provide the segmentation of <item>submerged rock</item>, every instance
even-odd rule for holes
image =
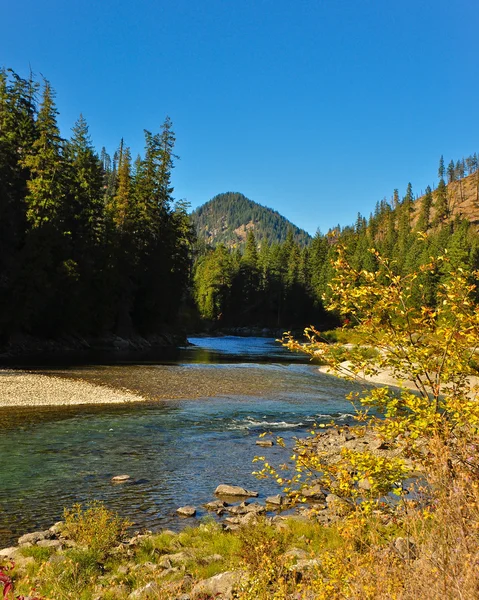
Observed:
[[[258,497],[258,492],[246,490],[246,489],[239,486],[235,486],[226,484],[220,484],[215,491],[215,495],[226,496],[237,496],[254,497]]]

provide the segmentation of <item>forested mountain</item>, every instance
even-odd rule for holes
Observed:
[[[311,242],[311,236],[305,231],[298,228],[277,212],[246,198],[243,194],[235,192],[226,192],[218,195],[194,211],[191,216],[196,229],[198,239],[203,240],[212,247],[221,243],[230,248],[244,248],[248,231],[253,231],[258,245],[285,242],[288,230],[292,230],[294,241],[304,246]]]
[[[91,336],[115,333],[125,336],[156,333],[175,323],[179,305],[188,284],[193,233],[185,206],[174,202],[171,181],[175,137],[170,119],[166,119],[159,133],[145,132],[145,151],[132,164],[130,150],[122,139],[112,159],[104,149],[99,158],[89,137],[87,123],[81,115],[73,128],[70,139],[64,139],[59,132],[53,89],[46,79],[41,86],[33,78],[23,79],[10,70],[0,69],[0,342],[7,343],[13,334],[25,333],[40,337],[56,337],[68,334]]]
[[[464,160],[451,161],[446,170],[442,157],[439,166],[439,183],[436,189],[427,188],[426,193],[416,200],[410,183],[403,199],[395,189],[391,200],[379,201],[368,219],[359,214],[355,224],[330,230],[326,235],[317,233],[309,246],[301,247],[290,231],[284,243],[262,244],[259,249],[252,228],[248,231],[245,249],[241,250],[228,248],[223,243],[199,253],[194,270],[194,295],[199,312],[205,318],[221,326],[255,324],[275,325],[286,328],[315,324],[322,328],[334,325],[334,317],[324,312],[323,303],[330,293],[329,283],[334,275],[332,264],[339,243],[346,246],[346,255],[355,269],[377,270],[377,257],[370,251],[373,247],[384,257],[390,259],[391,269],[400,276],[411,273],[446,250],[450,257],[450,268],[460,267],[467,270],[475,282],[474,270],[479,269],[479,173],[477,156],[473,155]],[[436,268],[422,274],[413,303],[434,307],[438,284],[449,276],[447,270]]]

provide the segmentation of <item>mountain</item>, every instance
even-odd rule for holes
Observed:
[[[192,212],[191,216],[197,232],[198,238],[213,246],[222,243],[229,247],[242,247],[245,242],[248,230],[252,229],[259,245],[263,242],[272,243],[284,242],[290,228],[296,242],[303,246],[307,245],[313,240],[307,232],[297,227],[276,211],[261,205],[249,199],[239,192],[227,192],[218,195]]]

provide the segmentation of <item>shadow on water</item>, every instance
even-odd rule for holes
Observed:
[[[212,499],[214,490],[219,483],[232,483],[258,490],[262,499],[279,490],[271,481],[257,481],[252,474],[252,460],[259,452],[276,464],[288,461],[289,451],[277,446],[259,449],[255,442],[262,432],[278,433],[288,442],[305,435],[314,423],[350,419],[351,407],[344,397],[351,388],[350,384],[319,373],[309,364],[291,363],[292,356],[279,347],[280,361],[274,340],[239,338],[201,338],[202,347],[190,348],[189,363],[182,352],[176,363],[73,365],[34,369],[38,373],[83,380],[114,388],[127,388],[148,398],[148,402],[125,405],[81,406],[56,408],[0,409],[0,547],[13,542],[18,535],[50,525],[62,516],[63,507],[97,498],[134,522],[137,527],[179,527],[191,521],[180,521],[174,512],[179,505],[194,504],[204,514],[200,505]],[[132,480],[122,485],[111,484],[111,477],[123,473],[129,474]]]

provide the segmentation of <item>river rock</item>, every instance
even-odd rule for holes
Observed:
[[[274,442],[271,440],[257,440],[255,444],[261,447],[270,447],[274,446]]]
[[[192,506],[185,506],[177,509],[176,511],[179,516],[186,517],[194,517],[196,514],[196,508]]]
[[[39,531],[25,534],[18,539],[18,545],[23,546],[36,544],[38,541],[46,539],[51,536],[50,532]]]
[[[111,478],[111,482],[114,483],[123,483],[131,479],[131,476],[126,474],[120,474],[122,475],[118,475]]]
[[[240,585],[245,576],[244,572],[240,571],[226,571],[199,582],[194,586],[189,597],[193,600],[202,597],[207,597],[220,598],[223,600],[232,600],[234,597],[234,592]]]
[[[254,491],[250,491],[243,488],[239,486],[235,486],[226,484],[220,484],[215,491],[215,495],[226,496],[237,496],[254,497],[258,497],[258,492]]]
[[[318,484],[306,487],[301,490],[301,494],[308,500],[315,501],[325,501],[326,496],[322,490],[321,486]]]
[[[214,501],[207,503],[203,505],[207,510],[212,511],[216,511],[221,510],[229,506],[229,504],[219,499]]]
[[[58,540],[50,539],[51,540],[45,539],[37,542],[37,546],[41,547],[50,548],[57,550],[61,550],[63,547],[62,543]]]
[[[277,508],[283,506],[285,503],[285,497],[279,494],[276,495],[267,497],[265,501],[267,505],[269,505],[273,506]]]

